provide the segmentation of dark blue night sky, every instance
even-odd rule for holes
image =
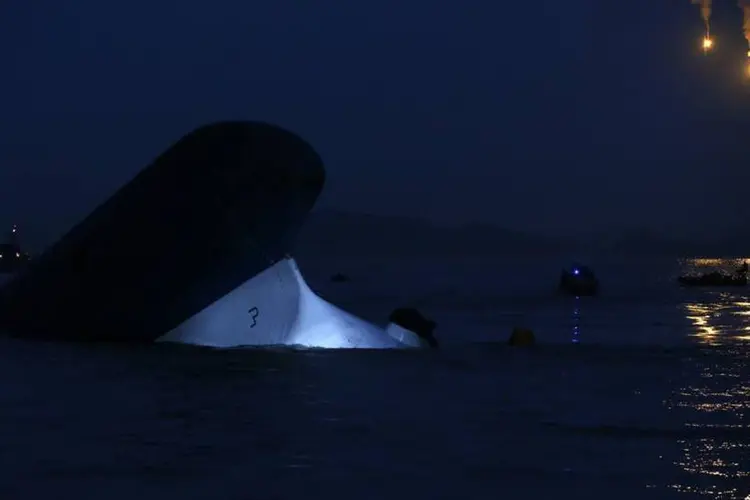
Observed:
[[[587,228],[647,227],[677,231],[702,231],[708,227],[742,225],[748,218],[750,88],[743,79],[746,44],[741,32],[742,15],[734,0],[713,2],[717,52],[705,57],[699,47],[703,27],[697,7],[686,0],[488,2],[471,0],[356,1],[134,1],[117,4],[99,1],[8,0],[0,5],[0,39],[2,110],[0,117],[0,225],[19,220],[36,239],[49,239],[80,218],[183,134],[201,123],[229,117],[270,121],[299,133],[319,149],[330,174],[320,205],[364,212],[423,216],[437,221],[490,222],[507,227],[548,232]]]

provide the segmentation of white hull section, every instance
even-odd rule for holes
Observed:
[[[385,332],[392,338],[398,342],[410,347],[421,348],[428,348],[429,346],[428,342],[420,337],[415,333],[395,323],[389,323],[386,327]]]
[[[315,294],[304,281],[294,260],[287,258],[270,267],[184,322],[157,340],[161,342],[172,342],[223,348],[250,346],[281,345],[326,348],[361,348],[380,349],[421,347],[425,345],[416,334],[393,324],[389,325],[387,331],[357,317],[327,302]]]

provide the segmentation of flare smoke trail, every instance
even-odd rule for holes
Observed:
[[[750,57],[750,0],[739,0],[738,5],[743,11],[743,29],[744,35],[748,43],[748,47],[749,49],[748,53],[748,57]]]
[[[705,25],[705,35],[702,42],[703,51],[706,55],[713,45],[713,41],[710,36],[710,20],[712,12],[712,0],[691,0],[691,4],[700,4],[701,16]]]
[[[706,26],[707,33],[709,31],[710,21],[712,10],[712,0],[692,0],[692,4],[700,4],[701,16]],[[742,2],[743,0],[739,0]]]

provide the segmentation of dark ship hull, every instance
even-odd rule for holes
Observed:
[[[566,280],[560,284],[559,288],[561,293],[573,296],[596,296],[599,291],[599,287],[597,281],[578,281]]]
[[[299,230],[323,187],[325,174],[322,162],[311,146],[292,133],[268,124],[245,122],[226,122],[204,126],[185,136],[41,255],[30,262],[26,270],[0,289],[0,330],[19,336],[74,340],[150,342],[283,258],[290,251]]]
[[[681,286],[688,287],[736,287],[747,286],[748,283],[747,276],[743,275],[736,276],[712,274],[707,275],[695,276],[682,276],[678,278],[678,282]]]
[[[593,272],[588,268],[575,266],[570,270],[564,270],[561,274],[559,284],[559,291],[564,294],[575,296],[594,296],[598,294],[599,290],[599,283]]]

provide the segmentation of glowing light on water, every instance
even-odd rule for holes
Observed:
[[[740,493],[745,494],[745,487],[750,481],[750,472],[746,465],[750,450],[746,437],[749,430],[745,417],[750,409],[750,387],[745,376],[745,356],[732,355],[722,349],[720,357],[700,357],[687,360],[697,372],[689,383],[675,390],[665,404],[668,409],[684,415],[684,431],[687,435],[678,440],[681,456],[673,461],[674,465],[688,475],[687,484],[670,484],[669,488],[681,492],[688,492],[716,499],[740,498]],[[702,310],[714,310],[704,304]]]
[[[702,344],[711,346],[720,345],[745,345],[738,343],[750,342],[750,300],[745,297],[737,297],[737,293],[727,292],[713,294],[713,300],[709,299],[698,303],[688,303],[683,305],[686,313],[685,317],[690,320],[694,328],[691,335]]]
[[[580,297],[576,296],[575,301],[573,313],[573,319],[572,340],[571,338],[572,343],[576,344],[580,342]]]
[[[698,338],[701,342],[710,345],[715,345],[719,334],[719,330],[708,323],[710,317],[719,310],[712,304],[685,304],[688,313],[686,316],[687,319],[691,320],[696,330],[693,336]]]

